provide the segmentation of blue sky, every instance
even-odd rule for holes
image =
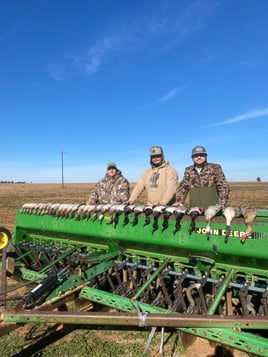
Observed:
[[[0,180],[23,181],[37,183],[61,183],[62,152],[65,182],[95,182],[104,176],[107,161],[115,161],[128,181],[136,181],[143,170],[149,166],[149,147],[160,144],[164,150],[166,159],[176,168],[181,179],[186,166],[191,165],[191,149],[196,145],[206,146],[209,161],[220,163],[229,181],[255,181],[258,176],[263,181],[268,181],[268,161],[267,157],[268,119],[268,0],[262,0],[41,0],[0,0],[0,109],[1,125],[0,158],[1,169]]]

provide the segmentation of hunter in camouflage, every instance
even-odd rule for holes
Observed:
[[[100,180],[95,186],[91,193],[89,198],[86,204],[121,204],[129,199],[129,182],[123,177],[122,173],[116,166],[115,162],[110,162],[107,164],[107,168],[105,177]]]
[[[181,181],[176,194],[176,206],[183,205],[188,193],[190,197],[190,207],[201,207],[205,208],[211,205],[215,205],[217,204],[223,207],[227,206],[228,204],[230,190],[223,171],[219,164],[211,163],[207,163],[207,154],[206,149],[202,146],[196,146],[192,151],[192,157],[194,164],[185,169],[183,180]]]

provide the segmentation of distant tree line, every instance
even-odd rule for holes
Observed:
[[[13,181],[7,181],[1,180],[0,183],[3,184],[24,184],[27,182],[23,181],[15,181],[17,182]]]

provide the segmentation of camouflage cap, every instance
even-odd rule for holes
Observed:
[[[192,150],[192,155],[200,154],[204,154],[207,155],[207,153],[205,147],[201,146],[195,146]]]
[[[116,163],[112,162],[108,162],[107,165],[107,169],[112,168],[116,168],[117,170]]]
[[[163,155],[163,151],[162,147],[158,146],[152,146],[150,149],[150,154],[151,156],[158,155]]]

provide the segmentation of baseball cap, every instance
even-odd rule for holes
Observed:
[[[205,147],[201,146],[195,146],[192,150],[192,156],[195,155],[199,154],[203,154],[207,155],[207,153]]]
[[[116,168],[117,170],[116,163],[112,162],[108,162],[107,165],[107,169],[112,168]]]
[[[162,147],[158,146],[152,146],[150,149],[150,154],[151,156],[158,155],[163,155],[163,151]]]

